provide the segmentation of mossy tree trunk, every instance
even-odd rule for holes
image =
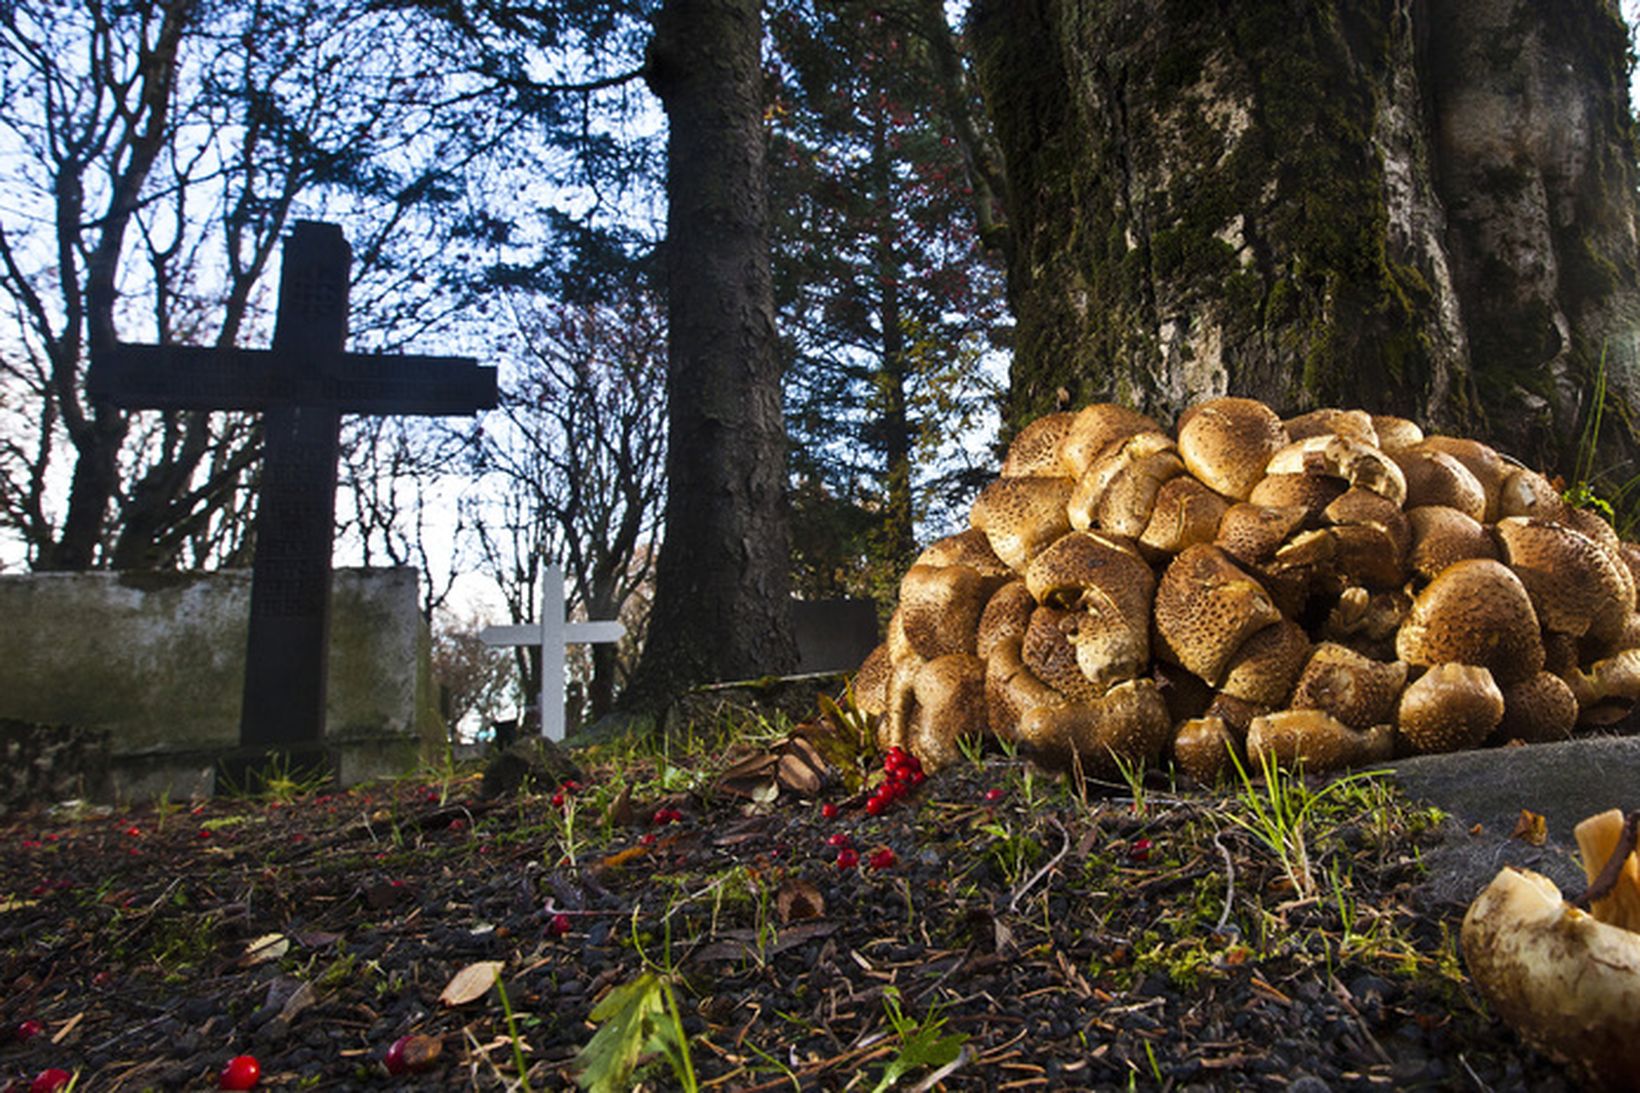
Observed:
[[[668,114],[668,231],[665,254],[669,334],[667,389],[669,431],[665,536],[657,561],[656,588],[646,647],[623,703],[634,709],[661,706],[685,687],[705,681],[745,678],[790,669],[797,661],[790,619],[790,540],[785,505],[784,434],[770,267],[763,90],[760,62],[762,27],[759,0],[667,0],[657,15],[646,76]]]
[[[1412,416],[1432,429],[1473,432],[1529,463],[1569,471],[1603,356],[1609,384],[1603,458],[1615,470],[1640,452],[1627,422],[1640,401],[1634,142],[1627,95],[1626,30],[1609,0],[1329,0],[1311,5],[1272,0],[977,0],[972,23],[980,78],[1006,163],[1011,240],[1010,292],[1019,325],[1007,418],[1014,427],[1060,403],[1117,399],[1168,419],[1187,402],[1223,392],[1261,397],[1284,414],[1330,404]]]

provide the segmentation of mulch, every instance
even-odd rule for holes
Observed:
[[[532,1090],[574,1088],[598,1003],[648,971],[671,985],[700,1088],[734,1090],[874,1089],[888,1075],[906,1089],[1566,1089],[1562,1072],[1489,1015],[1465,978],[1456,949],[1457,917],[1416,904],[1430,816],[1388,791],[1340,796],[1313,816],[1307,842],[1319,895],[1304,899],[1268,848],[1227,818],[1235,796],[1097,786],[1085,799],[1003,755],[942,771],[877,817],[833,790],[838,816],[789,793],[758,802],[713,789],[712,762],[584,758],[589,783],[555,806],[555,789],[481,801],[477,776],[411,779],[350,790],[114,810],[56,807],[7,818],[0,837],[0,1089],[54,1066],[79,1073],[79,1091],[210,1089],[229,1056],[255,1054],[268,1089],[520,1089],[519,1058]],[[501,961],[500,984],[463,1003],[440,1000],[458,972],[481,961]],[[382,1060],[390,1043],[413,1033],[438,1052],[425,1070],[389,1076]],[[659,1054],[617,1088],[678,1088],[675,1073]],[[838,867],[838,834],[860,855],[853,868]],[[44,1027],[28,1040],[11,1034],[26,1019]]]

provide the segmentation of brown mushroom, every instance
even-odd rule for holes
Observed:
[[[1580,637],[1586,633],[1599,642],[1610,642],[1620,635],[1635,595],[1633,579],[1627,568],[1615,554],[1583,534],[1561,524],[1529,517],[1508,517],[1498,521],[1494,531],[1502,547],[1503,559],[1519,577],[1529,594],[1542,627]]]
[[[1374,447],[1379,447],[1379,438],[1372,416],[1363,410],[1349,410],[1333,408],[1323,408],[1299,415],[1284,422],[1284,426],[1290,439],[1295,441],[1318,435],[1334,434]]]
[[[1423,430],[1414,422],[1408,419],[1391,415],[1375,415],[1371,416],[1380,449],[1387,453],[1395,453],[1411,447],[1421,442],[1424,438]]]
[[[1401,662],[1387,663],[1371,659],[1348,647],[1333,642],[1324,642],[1314,647],[1297,680],[1289,701],[1293,709],[1322,709],[1350,728],[1363,730],[1375,725],[1392,721],[1407,676],[1408,666]]]
[[[987,659],[998,643],[1009,638],[1022,639],[1037,603],[1030,593],[1023,579],[1016,579],[1003,585],[993,593],[980,617],[976,638],[976,654]]]
[[[868,714],[882,715],[887,707],[889,682],[892,666],[886,643],[881,643],[873,649],[856,672],[850,686],[855,705],[860,710]]]
[[[1577,720],[1578,708],[1576,698],[1568,684],[1558,676],[1545,671],[1502,689],[1505,715],[1487,743],[1503,744],[1513,740],[1529,743],[1549,742],[1568,739]]]
[[[1064,695],[1054,690],[1032,673],[1021,657],[1022,640],[1018,636],[1000,640],[991,650],[986,660],[985,693],[988,725],[992,733],[1003,740],[1016,740],[1020,720],[1032,707],[1065,704],[1068,700]]]
[[[1305,772],[1320,773],[1385,759],[1391,755],[1394,739],[1392,726],[1385,724],[1362,731],[1350,728],[1326,712],[1314,709],[1279,711],[1253,719],[1248,729],[1246,748],[1250,768],[1257,770],[1271,760],[1281,769],[1290,770],[1301,767]]]
[[[1010,444],[1001,474],[1005,477],[1040,476],[1055,477],[1070,477],[1074,473],[1062,460],[1061,452],[1063,443],[1077,417],[1075,413],[1062,411],[1047,414],[1032,421],[1019,431]]]
[[[1462,560],[1444,570],[1418,595],[1396,636],[1397,658],[1415,665],[1434,665],[1448,662],[1478,665],[1489,669],[1503,685],[1530,677],[1543,668],[1544,652],[1537,617],[1526,589],[1514,572],[1500,562],[1484,559]]]
[[[980,617],[993,592],[1007,581],[1001,576],[988,577],[966,566],[944,566],[912,565],[901,580],[899,613],[906,637],[917,654],[927,660],[954,653],[975,654]]]
[[[1498,559],[1496,544],[1484,526],[1463,512],[1447,506],[1423,505],[1411,509],[1406,513],[1411,534],[1411,547],[1408,559],[1411,570],[1425,580],[1432,580],[1448,567],[1460,561],[1475,558]]]
[[[1270,475],[1306,473],[1340,478],[1352,485],[1380,494],[1398,506],[1406,500],[1406,482],[1398,465],[1381,451],[1360,442],[1330,434],[1325,434],[1296,441],[1279,450],[1268,462],[1265,473]]]
[[[1149,521],[1157,494],[1164,483],[1185,471],[1172,439],[1162,433],[1140,433],[1111,444],[1078,479],[1067,504],[1067,513],[1073,529],[1084,530],[1093,527],[1136,539]]]
[[[1181,422],[1178,434],[1178,449],[1189,472],[1221,495],[1245,501],[1263,475],[1269,459],[1287,443],[1287,436],[1279,418],[1263,403],[1247,398],[1221,397],[1198,404],[1190,415]]]
[[[1064,769],[1076,762],[1090,777],[1113,777],[1119,773],[1118,760],[1131,764],[1150,764],[1159,759],[1170,738],[1165,702],[1151,679],[1123,681],[1098,698],[1059,706],[1038,706],[1027,712],[1019,723],[1019,742],[1034,761],[1051,769]]]
[[[998,557],[1013,570],[1020,571],[1033,555],[1071,529],[1065,508],[1073,486],[1071,479],[1051,477],[1000,478],[987,487],[975,501],[971,514],[971,525],[984,533]]]
[[[1110,444],[1128,436],[1140,433],[1162,433],[1162,427],[1151,418],[1134,410],[1112,403],[1099,403],[1084,408],[1077,412],[1061,443],[1061,460],[1073,477],[1080,477]]]
[[[1210,543],[1214,540],[1228,504],[1222,497],[1188,474],[1182,474],[1167,481],[1158,491],[1151,516],[1140,536],[1140,545],[1152,551],[1152,556],[1177,554],[1192,545]]]
[[[1216,687],[1233,656],[1249,636],[1282,618],[1265,589],[1216,546],[1201,545],[1188,548],[1173,560],[1158,583],[1154,603],[1155,629],[1160,653]]]
[[[1504,698],[1491,672],[1485,668],[1469,664],[1443,663],[1431,668],[1406,688],[1401,697],[1397,721],[1401,738],[1415,751],[1425,753],[1446,752],[1479,746],[1500,722],[1504,713]]]
[[[1626,715],[1640,697],[1640,649],[1628,649],[1597,661],[1585,669],[1572,668],[1562,676],[1572,691],[1579,707],[1578,724],[1596,726],[1610,724]]]
[[[1565,521],[1568,508],[1559,491],[1547,478],[1535,471],[1522,467],[1512,468],[1500,488],[1498,517],[1534,517],[1547,520]]]
[[[1269,561],[1287,540],[1302,527],[1307,513],[1302,506],[1270,507],[1243,502],[1230,506],[1223,515],[1214,544],[1242,565],[1254,566]]]
[[[1418,447],[1393,453],[1392,457],[1401,469],[1407,485],[1405,508],[1411,509],[1423,506],[1443,506],[1454,509],[1478,522],[1487,516],[1487,497],[1482,484],[1465,465],[1453,456],[1443,452]]]
[[[913,683],[914,709],[908,734],[910,749],[931,773],[960,758],[959,738],[980,737],[987,733],[987,715],[985,687],[986,663],[974,655],[957,653],[931,659],[918,670]]]
[[[1346,490],[1347,483],[1331,476],[1303,473],[1267,474],[1253,489],[1248,499],[1249,504],[1278,508],[1293,506],[1303,509],[1305,521],[1312,523],[1318,521],[1323,511]]]
[[[1242,643],[1228,663],[1220,688],[1225,693],[1252,703],[1273,707],[1284,704],[1310,653],[1311,644],[1304,628],[1283,618],[1259,630]]]
[[[1199,784],[1209,786],[1217,783],[1232,767],[1231,756],[1234,752],[1239,759],[1240,747],[1235,737],[1222,718],[1214,715],[1186,720],[1178,726],[1173,743],[1174,762],[1183,772]]]
[[[1011,570],[994,552],[985,533],[973,527],[960,533],[944,537],[930,544],[914,561],[913,565],[945,566],[958,565],[967,566],[986,576],[1011,576]]]
[[[1486,499],[1485,510],[1479,519],[1484,523],[1497,519],[1498,506],[1502,487],[1512,468],[1495,450],[1480,442],[1471,439],[1437,435],[1427,437],[1416,446],[1416,450],[1440,452],[1456,458],[1474,477],[1481,486]]]

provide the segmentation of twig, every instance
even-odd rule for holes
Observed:
[[[1025,882],[1013,895],[1010,901],[1009,912],[1014,913],[1020,900],[1045,876],[1056,867],[1067,856],[1071,843],[1068,833],[1056,817],[1048,816],[1049,822],[1060,831],[1063,841],[1060,851]]]
[[[1231,913],[1235,891],[1235,871],[1232,856],[1220,841],[1221,832],[1216,831],[1212,841],[1219,851],[1225,863],[1227,876],[1227,888],[1220,917],[1215,926],[1214,932],[1219,935],[1224,933]]]
[[[1600,872],[1589,884],[1583,894],[1573,901],[1574,906],[1587,911],[1595,900],[1602,899],[1611,894],[1620,878],[1627,859],[1636,850],[1637,838],[1640,834],[1640,809],[1627,813],[1622,831],[1617,844]]]

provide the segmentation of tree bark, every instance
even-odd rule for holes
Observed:
[[[647,646],[626,697],[627,708],[655,707],[691,684],[785,671],[797,662],[789,610],[790,548],[784,497],[784,434],[769,259],[759,5],[757,0],[668,0],[656,16],[647,76],[669,115],[667,278],[669,341],[667,384],[669,434],[665,536],[657,561],[656,590]]]
[[[1429,428],[1479,435],[1531,464],[1570,469],[1602,359],[1609,384],[1603,459],[1616,466],[1640,453],[1627,419],[1640,404],[1634,143],[1627,96],[1626,33],[1610,0],[1333,0],[1315,5],[1261,0],[1126,0],[1093,6],[1066,0],[978,0],[973,23],[981,84],[1004,152],[1012,236],[1010,291],[1019,325],[1007,417],[1014,428],[1059,403],[1115,399],[1167,418],[1199,398],[1227,393],[1261,397],[1283,414],[1334,404],[1412,416]]]

